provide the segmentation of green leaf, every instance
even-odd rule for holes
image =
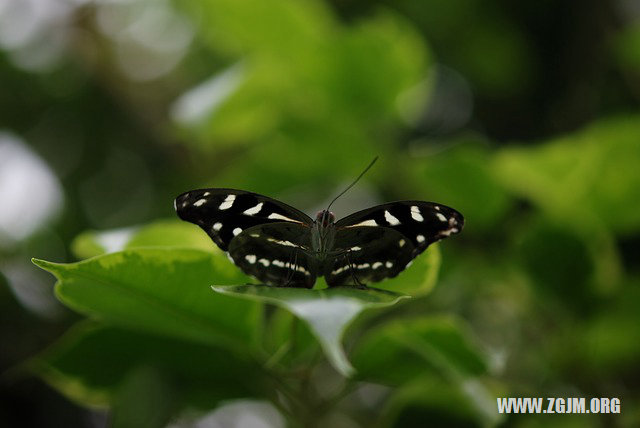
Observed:
[[[143,226],[101,231],[87,231],[82,233],[74,239],[71,245],[72,250],[76,257],[83,259],[121,250],[141,247],[160,246],[171,246],[195,248],[210,251],[218,251],[216,247],[202,230],[196,226],[176,219],[177,220],[159,220]]]
[[[177,395],[173,390],[171,382],[163,372],[153,367],[146,365],[132,369],[118,387],[111,408],[111,427],[116,428],[162,428],[166,426],[178,409]]]
[[[429,426],[478,427],[494,426],[502,419],[495,407],[495,398],[478,382],[467,382],[459,384],[435,375],[428,376],[424,375],[415,375],[411,382],[394,390],[390,398],[380,411],[379,427],[404,427],[423,426],[425,420],[429,420]]]
[[[552,140],[545,144],[531,147],[509,147],[499,151],[491,166],[503,186],[519,196],[526,198],[556,221],[592,230],[603,225],[619,233],[630,233],[640,228],[640,200],[637,196],[637,191],[640,186],[640,176],[637,172],[637,161],[640,157],[640,116],[631,116],[602,121],[573,134]]]
[[[245,286],[216,286],[212,287],[217,293],[245,298],[270,303],[286,309],[307,323],[321,345],[329,360],[336,370],[345,376],[351,376],[354,372],[353,368],[347,359],[342,346],[341,341],[344,331],[353,320],[365,309],[386,307],[393,305],[407,296],[370,288],[366,290],[346,287],[339,287],[320,290],[312,290],[292,288],[281,288],[258,285],[247,285]]]
[[[595,264],[594,285],[603,293],[610,293],[620,281],[621,269],[618,252],[613,234],[630,235],[640,227],[640,199],[637,194],[640,183],[640,176],[637,172],[637,161],[640,157],[640,115],[604,120],[580,131],[533,147],[508,147],[498,152],[490,166],[496,177],[506,189],[532,203],[553,223],[577,233],[588,247]]]
[[[395,321],[378,328],[370,330],[356,346],[352,353],[352,361],[362,379],[391,384],[399,384],[409,381],[422,373],[441,372],[445,371],[453,376],[464,378],[484,374],[487,370],[487,359],[470,338],[469,332],[455,318],[429,317]]]
[[[380,151],[389,145],[389,135],[404,127],[397,109],[398,96],[424,80],[428,73],[429,51],[418,31],[405,18],[389,10],[380,9],[361,20],[345,25],[325,2],[314,0],[299,2],[276,0],[266,6],[260,2],[239,2],[232,0],[206,0],[176,3],[188,14],[194,16],[200,27],[197,34],[203,47],[210,49],[215,57],[240,65],[241,78],[228,80],[217,93],[225,93],[224,99],[216,98],[215,108],[196,126],[187,126],[181,132],[201,151],[219,150],[221,146],[233,146],[239,156],[233,168],[218,167],[215,181],[272,195],[296,182],[327,184],[327,169],[347,174],[360,167],[363,153],[370,153],[372,144]],[[341,157],[326,149],[328,142],[340,149]],[[313,162],[298,162],[299,159],[313,159]]]
[[[30,368],[50,384],[68,397],[85,405],[102,407],[116,404],[133,389],[140,392],[139,401],[153,393],[155,399],[164,400],[172,405],[192,405],[204,408],[213,408],[219,401],[237,398],[262,396],[264,381],[260,367],[245,355],[233,353],[223,348],[128,330],[87,321],[76,325],[55,344],[29,363]],[[155,390],[161,386],[163,390],[159,396]],[[145,403],[133,403],[144,407]]]
[[[407,389],[411,391],[419,390],[422,404],[416,410],[420,413],[424,413],[424,407],[436,410],[442,407],[441,397],[445,391],[439,387],[434,388],[435,384],[447,385],[448,392],[464,399],[456,399],[448,403],[463,403],[480,419],[494,425],[498,418],[495,409],[495,403],[491,395],[477,378],[488,372],[488,358],[474,342],[468,329],[458,319],[447,317],[423,317],[412,319],[394,321],[376,329],[371,329],[356,346],[352,354],[352,360],[357,371],[359,379],[393,385],[402,385],[399,394],[404,394]],[[447,419],[458,414],[453,407],[445,411],[454,411],[441,416]],[[411,394],[410,400],[404,398],[400,401],[403,407],[409,405],[405,402],[414,400],[416,394]]]
[[[55,275],[58,279],[55,290],[57,296],[64,304],[81,313],[108,321],[114,324],[214,344],[224,343],[234,347],[244,349],[254,341],[260,310],[257,304],[210,293],[209,287],[211,283],[239,283],[246,278],[222,256],[194,249],[147,249],[130,250],[109,254],[76,263],[60,264],[34,259],[35,264]]]

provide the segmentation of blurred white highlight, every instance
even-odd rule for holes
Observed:
[[[222,104],[226,100],[232,95],[244,80],[245,73],[244,67],[242,63],[237,63],[222,72],[213,76],[185,93],[175,101],[171,109],[171,116],[174,121],[184,125],[195,125],[212,115]]]
[[[138,229],[137,227],[130,227],[126,228],[116,229],[103,232],[99,232],[95,234],[95,241],[108,253],[115,252],[123,250],[133,235]]]
[[[285,428],[285,423],[284,419],[280,414],[270,403],[254,400],[237,400],[223,405],[216,409],[195,420],[184,418],[169,425],[167,428],[277,428]]]
[[[28,237],[50,220],[61,210],[63,199],[62,189],[56,177],[46,163],[27,147],[18,137],[0,131],[0,200],[2,204],[0,211],[0,247],[7,247]]]

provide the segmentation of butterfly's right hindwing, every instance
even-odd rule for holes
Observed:
[[[313,223],[312,219],[299,210],[268,197],[249,192],[231,189],[214,188],[194,190],[182,194],[176,198],[175,203],[176,212],[181,219],[199,225],[223,251],[227,251],[232,240],[245,230],[258,225],[279,222],[287,222],[310,225]]]

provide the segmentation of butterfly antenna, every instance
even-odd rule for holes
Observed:
[[[333,203],[340,197],[356,184],[362,177],[374,164],[377,161],[378,157],[377,155],[369,164],[352,183],[331,201],[326,210],[329,211],[330,208]]]

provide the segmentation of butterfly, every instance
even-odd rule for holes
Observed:
[[[352,214],[336,222],[334,214],[327,209],[317,213],[315,220],[299,210],[275,199],[247,191],[224,188],[208,188],[188,191],[178,196],[173,204],[180,219],[199,225],[242,271],[269,285],[304,288],[312,288],[318,276],[323,276],[329,286],[354,285],[361,286],[396,276],[432,243],[460,232],[464,224],[463,216],[454,209],[438,203],[418,201],[398,201],[375,206]]]

